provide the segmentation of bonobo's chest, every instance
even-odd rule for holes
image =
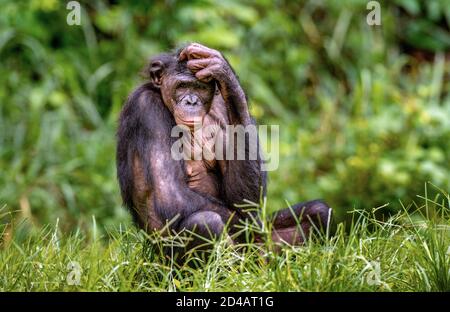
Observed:
[[[188,186],[192,189],[202,194],[207,194],[216,198],[219,198],[220,191],[219,190],[220,186],[219,177],[220,173],[218,172],[216,166],[212,168],[208,167],[207,163],[201,160],[189,160],[185,161],[186,171],[188,179]]]
[[[190,160],[185,160],[185,168],[188,181],[188,186],[192,189],[200,193],[209,195],[218,198],[220,197],[220,184],[225,162],[217,159],[216,150],[217,144],[223,144],[224,125],[228,123],[228,118],[225,112],[212,109],[209,114],[204,117],[202,124],[202,128],[191,133],[191,152],[197,154],[195,158],[192,156]]]

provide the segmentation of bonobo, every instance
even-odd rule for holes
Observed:
[[[244,160],[234,157],[215,157],[216,146],[212,145],[210,134],[204,134],[198,139],[191,140],[189,144],[198,145],[210,152],[210,157],[187,159],[175,159],[171,152],[178,138],[171,135],[174,126],[182,126],[192,132],[207,126],[219,130],[231,125],[247,127],[256,124],[249,112],[246,96],[233,69],[220,52],[193,42],[179,50],[154,57],[148,67],[148,81],[134,90],[124,106],[119,119],[117,154],[117,172],[124,205],[128,207],[139,226],[149,232],[159,231],[164,235],[168,231],[177,233],[188,230],[197,234],[186,248],[190,249],[204,243],[203,237],[208,239],[219,236],[226,227],[232,240],[241,241],[244,236],[239,225],[242,220],[258,218],[258,214],[238,207],[246,200],[257,203],[266,191],[266,173],[262,168],[261,155],[251,158],[246,143]],[[323,229],[327,226],[329,207],[321,200],[300,203],[277,212],[272,216],[273,228],[272,238],[274,242],[293,244],[302,243],[313,228]],[[227,131],[219,131],[224,146],[231,139]]]

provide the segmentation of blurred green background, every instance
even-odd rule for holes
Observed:
[[[382,212],[392,212],[424,193],[424,183],[429,181],[448,192],[450,188],[450,4],[448,0],[432,1],[404,0],[380,1],[382,26],[369,26],[366,21],[366,0],[319,1],[129,1],[80,1],[82,8],[81,26],[68,26],[66,1],[48,0],[17,1],[0,0],[0,205],[13,212],[16,219],[27,232],[58,221],[62,231],[88,227],[94,215],[98,224],[108,226],[131,222],[127,212],[122,206],[115,174],[115,136],[118,114],[127,96],[142,80],[138,74],[150,56],[190,41],[196,41],[222,51],[234,67],[250,99],[251,110],[259,124],[280,124],[280,167],[269,175],[268,206],[274,210],[302,200],[322,198],[330,203],[339,219],[345,218],[345,212],[354,208],[370,208],[390,203]]]

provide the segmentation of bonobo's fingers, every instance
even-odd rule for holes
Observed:
[[[186,60],[205,58],[210,57],[211,55],[208,50],[202,47],[200,47],[195,44],[192,44],[184,48],[180,54],[179,59],[181,61],[188,59]]]
[[[220,71],[221,67],[221,66],[217,64],[205,68],[199,71],[195,74],[196,78],[204,82],[209,82],[213,79],[216,78],[216,74]]]
[[[305,232],[309,230],[304,227],[306,226],[301,225],[302,227],[301,229],[295,226],[281,229],[273,229],[272,234],[272,242],[277,243],[293,245],[299,245],[303,243],[304,243],[307,234]]]
[[[211,49],[200,44],[196,43],[192,43],[182,50],[179,56],[179,60],[182,61],[186,59],[188,60],[195,59],[207,58],[215,56],[219,57],[222,55],[217,50]]]
[[[195,73],[198,71],[207,67],[210,66],[213,60],[210,58],[206,58],[204,59],[193,59],[188,61],[187,64],[188,69]]]
[[[217,57],[210,57],[212,58],[197,59],[193,59],[188,61],[187,66],[196,76],[200,80],[204,82],[208,82],[213,79],[220,80],[227,76],[227,70],[226,63],[221,59]]]

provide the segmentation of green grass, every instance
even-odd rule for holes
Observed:
[[[419,203],[413,203],[388,219],[382,220],[376,218],[377,208],[370,211],[360,210],[352,212],[353,221],[346,225],[342,223],[335,225],[333,233],[315,237],[306,245],[299,247],[286,247],[278,254],[266,251],[271,249],[271,242],[264,246],[251,245],[243,252],[221,240],[215,244],[210,258],[198,270],[186,265],[178,267],[161,256],[157,248],[148,248],[147,236],[133,227],[127,228],[120,227],[103,232],[98,230],[94,218],[90,231],[69,234],[61,233],[57,224],[30,235],[21,242],[13,233],[20,233],[20,225],[14,228],[3,223],[2,247],[0,251],[0,291],[7,291],[450,291],[450,196],[444,191],[433,200],[419,195]],[[71,280],[74,261],[81,267],[79,285],[69,285],[67,279]],[[108,233],[99,237],[100,232]]]

